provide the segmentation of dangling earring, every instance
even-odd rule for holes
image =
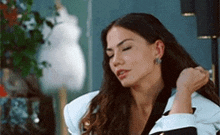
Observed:
[[[160,58],[156,58],[155,61],[156,64],[161,64],[162,60]]]

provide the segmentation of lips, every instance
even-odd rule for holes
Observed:
[[[130,70],[127,70],[121,69],[116,72],[118,77],[120,80],[125,78]]]

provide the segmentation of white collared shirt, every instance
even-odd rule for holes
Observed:
[[[154,126],[151,130],[149,134],[152,134],[158,132],[162,132],[174,130],[189,127],[195,127],[197,130],[197,134],[200,135],[215,135],[218,130],[220,130],[220,107],[208,99],[196,92],[195,91],[192,95],[192,108],[196,109],[194,113],[192,114],[183,113],[167,115],[163,115],[160,119],[157,120],[155,125]],[[66,124],[68,127],[69,132],[73,135],[80,135],[79,123],[81,119],[86,112],[89,106],[90,102],[99,92],[100,91],[94,91],[96,92],[91,92],[84,95],[72,101],[64,107],[64,116]],[[175,95],[175,88],[172,95],[169,99],[164,111],[164,113],[170,110],[171,110]]]

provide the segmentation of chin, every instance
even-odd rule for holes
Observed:
[[[122,86],[125,87],[130,87],[134,86],[134,83],[127,81],[124,80],[120,81]]]

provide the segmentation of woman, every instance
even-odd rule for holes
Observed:
[[[163,133],[168,135],[175,134],[193,135],[197,134],[201,135],[214,134],[220,129],[220,116],[219,99],[213,84],[209,79],[209,73],[201,67],[196,64],[185,50],[179,45],[174,37],[161,23],[158,19],[149,14],[141,13],[131,13],[112,22],[107,28],[102,31],[102,39],[104,55],[103,67],[104,69],[104,79],[100,91],[93,92],[80,97],[76,99],[67,105],[64,110],[66,123],[69,129],[72,134],[80,134],[87,135],[91,134],[104,135],[157,135]]]

